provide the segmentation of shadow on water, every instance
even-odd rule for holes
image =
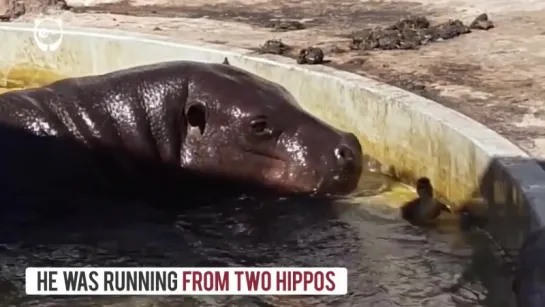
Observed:
[[[478,232],[462,237],[446,232],[416,227],[399,220],[397,211],[393,210],[384,215],[333,199],[287,195],[281,198],[265,188],[251,183],[217,178],[181,171],[174,166],[162,165],[106,148],[92,151],[72,141],[53,138],[37,137],[16,129],[0,127],[3,149],[0,153],[1,186],[0,229],[0,306],[316,306],[322,304],[333,306],[359,305],[364,306],[510,306],[504,303],[510,292],[510,273],[503,273],[501,266],[491,262],[491,248]],[[29,266],[287,266],[345,266],[349,273],[349,294],[342,297],[128,297],[29,297],[24,295],[24,269]],[[508,203],[514,195],[505,195],[505,203],[494,203],[487,212],[485,229],[500,239],[503,246],[518,248],[529,224],[527,212]],[[479,195],[491,200],[491,178],[513,180],[505,171],[505,161],[495,161],[483,178]],[[515,228],[506,229],[506,221]]]

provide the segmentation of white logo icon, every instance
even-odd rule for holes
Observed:
[[[45,52],[48,51],[54,51],[58,49],[62,41],[63,37],[62,20],[60,19],[48,18],[42,18],[34,20],[34,38],[37,45],[39,49]]]

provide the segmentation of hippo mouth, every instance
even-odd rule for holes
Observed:
[[[286,178],[289,163],[287,159],[276,154],[256,149],[248,149],[247,152],[252,155],[259,158],[263,161],[267,161],[268,169],[264,172],[267,185],[284,193],[294,194],[305,193],[314,193],[316,188],[314,184],[310,186],[298,181],[293,181]]]
[[[281,157],[280,156],[273,153],[267,152],[262,150],[254,149],[248,149],[247,152],[254,155],[259,156],[268,160],[272,160],[283,163],[284,165],[286,162],[286,160]]]

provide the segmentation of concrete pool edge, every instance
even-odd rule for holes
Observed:
[[[285,86],[307,110],[337,127],[355,132],[371,155],[386,165],[392,165],[396,175],[409,180],[422,176],[430,177],[440,195],[461,206],[479,195],[492,204],[489,216],[496,222],[491,230],[500,229],[506,219],[525,229],[530,223],[533,228],[545,226],[545,172],[528,154],[493,131],[461,114],[415,94],[354,74],[323,66],[298,66],[292,59],[271,55],[258,55],[253,51],[200,42],[191,42],[153,35],[101,29],[67,27],[63,28],[63,41],[58,51],[44,52],[39,50],[33,40],[34,28],[32,24],[5,23],[0,25],[0,35],[5,47],[0,50],[0,58],[7,63],[27,63],[48,67],[72,75],[96,74],[131,66],[166,60],[185,59],[201,61],[220,62],[227,56],[232,65],[241,67]],[[509,246],[519,244],[521,237],[517,235],[502,242]]]

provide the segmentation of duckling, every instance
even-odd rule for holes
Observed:
[[[425,177],[417,179],[416,186],[416,190],[419,197],[405,204],[401,208],[401,214],[404,219],[415,225],[426,225],[434,222],[442,211],[450,212],[447,207],[433,198],[433,188],[429,179]]]

